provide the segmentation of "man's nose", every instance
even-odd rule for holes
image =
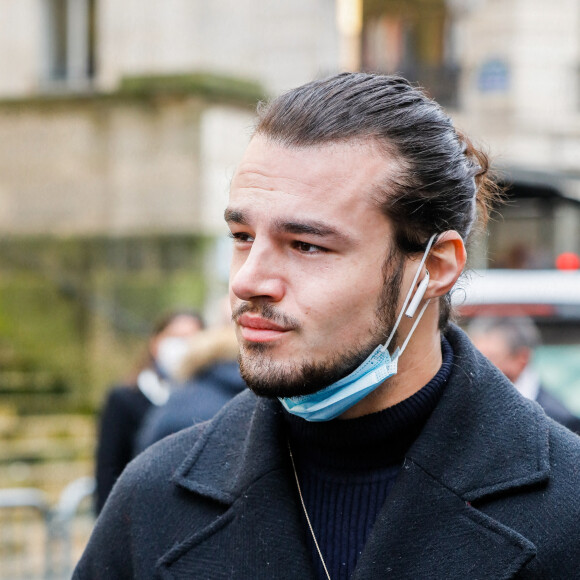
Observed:
[[[244,261],[238,264],[236,260],[241,260],[240,256],[234,258],[232,266],[230,283],[232,292],[241,300],[250,301],[258,298],[276,302],[281,300],[284,294],[285,285],[282,274],[284,268],[281,257],[277,255],[273,248],[254,240],[252,247],[246,255]]]

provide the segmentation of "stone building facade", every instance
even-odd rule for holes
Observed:
[[[137,96],[115,93],[101,96],[37,99],[26,102],[0,103],[0,222],[3,235],[129,235],[137,233],[212,233],[222,224],[221,210],[227,195],[227,178],[247,141],[253,117],[253,104],[218,104],[193,94],[143,95]]]
[[[150,2],[99,0],[0,0],[0,226],[4,233],[119,234],[141,231],[207,231],[215,227],[215,197],[222,194],[228,171],[243,150],[250,132],[252,110],[258,98],[337,70],[338,37],[334,2],[326,0],[287,2],[276,0],[265,4],[247,0],[204,2],[196,0],[154,0]],[[223,81],[219,98],[196,99],[197,87],[163,88],[163,78],[187,80],[188,76],[201,73],[219,79],[236,78],[263,88],[241,101]],[[121,90],[126,79],[141,79],[140,98]],[[154,92],[146,81],[156,80]]]
[[[151,0],[145,3],[138,0],[119,2],[111,0],[0,0],[0,95],[19,97],[50,91],[91,88],[101,91],[114,90],[125,76],[207,71],[258,80],[271,92],[277,92],[336,69],[339,39],[336,24],[336,8],[334,0],[297,0],[291,3],[275,0],[264,3],[251,0]]]
[[[472,10],[457,13],[454,20],[457,31],[455,52],[462,68],[459,106],[454,114],[459,124],[486,144],[493,153],[497,167],[503,171],[507,183],[512,184],[508,203],[502,210],[502,220],[491,224],[487,244],[492,260],[489,266],[504,265],[514,267],[553,268],[557,256],[564,252],[580,252],[580,2],[576,0],[524,1],[479,0],[472,3]]]

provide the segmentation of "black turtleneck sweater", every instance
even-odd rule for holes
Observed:
[[[448,341],[442,338],[442,366],[430,382],[412,396],[397,404],[379,412],[349,420],[335,420],[327,422],[309,422],[285,412],[289,436],[305,505],[320,548],[332,580],[348,579],[352,574],[374,523],[394,483],[408,450],[419,434],[438,401],[451,372],[453,353]],[[327,579],[309,530],[308,539],[318,578]]]

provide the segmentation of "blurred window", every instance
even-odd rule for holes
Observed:
[[[47,45],[47,80],[53,85],[59,85],[69,88],[85,88],[95,74],[95,8],[96,0],[45,0],[46,10],[45,14]]]
[[[557,186],[536,183],[532,184],[517,181],[508,185],[505,195],[505,202],[497,208],[497,212],[488,224],[487,249],[488,258],[487,267],[492,268],[519,269],[551,269],[556,267],[556,257],[564,251],[578,252],[580,237],[577,232],[580,225],[580,205],[579,200],[567,198]]]
[[[445,0],[364,0],[363,5],[362,68],[369,71],[387,73],[400,73],[411,81],[418,82],[425,87],[429,94],[444,106],[453,106],[457,104],[457,93],[459,70],[451,58],[451,33],[450,18]]]
[[[505,206],[501,208],[501,218],[492,221],[489,225],[490,234],[488,239],[489,267],[494,268],[521,269],[548,269],[554,267],[554,209],[557,202],[554,198],[527,198],[511,196]]]

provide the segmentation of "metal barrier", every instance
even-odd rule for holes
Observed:
[[[28,488],[0,489],[0,580],[70,580],[75,562],[73,543],[80,531],[79,541],[83,542],[87,539],[94,520],[91,509],[80,512],[81,502],[93,494],[95,486],[94,478],[84,477],[73,481],[63,490],[55,507],[51,507],[45,493],[38,489]],[[76,530],[79,525],[82,529]]]

